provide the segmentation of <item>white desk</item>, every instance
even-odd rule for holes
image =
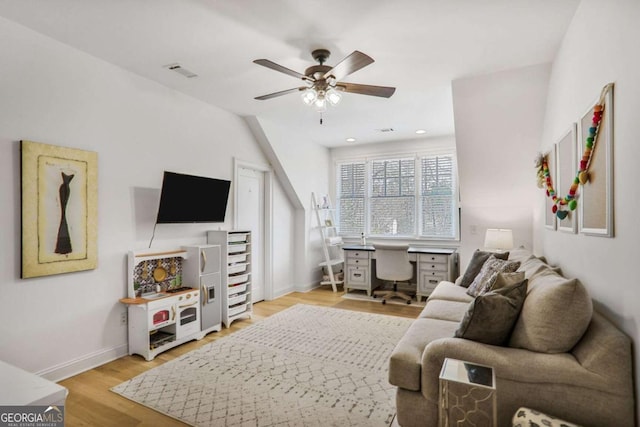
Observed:
[[[417,265],[414,275],[416,282],[416,299],[421,302],[422,297],[428,297],[438,283],[443,280],[454,281],[458,274],[457,251],[453,248],[433,248],[410,246],[408,250],[409,260]],[[344,288],[346,293],[350,289],[365,290],[370,297],[373,291],[380,283],[375,280],[375,245],[370,245],[343,245],[345,264],[345,281]]]
[[[66,388],[41,377],[0,361],[0,382],[3,386],[0,389],[0,405],[9,406],[41,405],[58,406],[64,406],[68,391]]]

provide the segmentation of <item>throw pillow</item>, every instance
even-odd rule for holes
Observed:
[[[516,261],[507,261],[499,259],[492,255],[491,255],[483,265],[480,271],[467,290],[467,294],[474,297],[491,288],[492,287],[499,273],[509,273],[514,272],[520,267],[520,262]]]
[[[484,264],[489,258],[492,255],[500,259],[507,260],[509,256],[509,252],[499,253],[494,253],[483,251],[477,249],[474,253],[470,262],[459,284],[461,286],[465,287],[469,287],[476,277]]]
[[[495,282],[493,284],[490,288],[485,290],[486,292],[518,284],[525,280],[525,272],[514,272],[512,273],[499,273],[496,278]]]
[[[593,312],[593,306],[592,301],[586,289],[578,280],[565,278],[547,268],[533,276],[529,280],[529,291],[520,316],[517,321],[510,339],[509,346],[513,347],[522,348],[541,353],[563,353],[572,349],[581,338],[589,325]]]
[[[507,342],[519,315],[527,293],[527,280],[525,279],[515,284],[504,287],[479,295],[469,306],[454,336],[492,345],[502,345]]]

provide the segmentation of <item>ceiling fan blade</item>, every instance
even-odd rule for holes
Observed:
[[[252,61],[255,63],[271,69],[303,80],[308,80],[308,77],[302,74],[290,69],[273,62],[267,59],[259,59]]]
[[[374,62],[372,58],[361,52],[356,50],[340,62],[330,70],[325,73],[323,77],[325,79],[332,75],[334,76],[336,80],[340,80],[350,74]]]
[[[307,89],[307,87],[302,87],[289,89],[269,94],[253,98],[259,100],[267,100],[273,98],[291,93],[296,92]]]
[[[339,82],[336,87],[345,91],[346,92],[361,94],[365,95],[382,97],[387,98],[391,97],[395,93],[396,88],[392,87],[376,86],[372,85],[356,84],[351,83]]]

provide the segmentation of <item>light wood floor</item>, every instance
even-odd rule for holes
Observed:
[[[299,303],[333,307],[358,311],[416,318],[422,308],[409,305],[380,304],[376,302],[356,301],[341,298],[343,292],[333,293],[329,287],[322,287],[306,293],[292,293],[272,301],[261,302],[254,305],[254,319],[235,321],[230,328],[211,333],[201,340],[189,342],[158,355],[153,361],[148,362],[138,355],[124,357],[60,382],[60,384],[68,388],[69,392],[65,407],[65,426],[180,426],[184,424],[113,393],[108,389],[150,369],[182,355],[203,345],[214,341],[284,309]]]

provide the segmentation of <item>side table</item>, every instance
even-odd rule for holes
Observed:
[[[495,375],[493,368],[454,359],[446,358],[443,364],[439,379],[439,426],[444,427],[482,426],[491,427],[497,427],[497,410],[495,380]]]

